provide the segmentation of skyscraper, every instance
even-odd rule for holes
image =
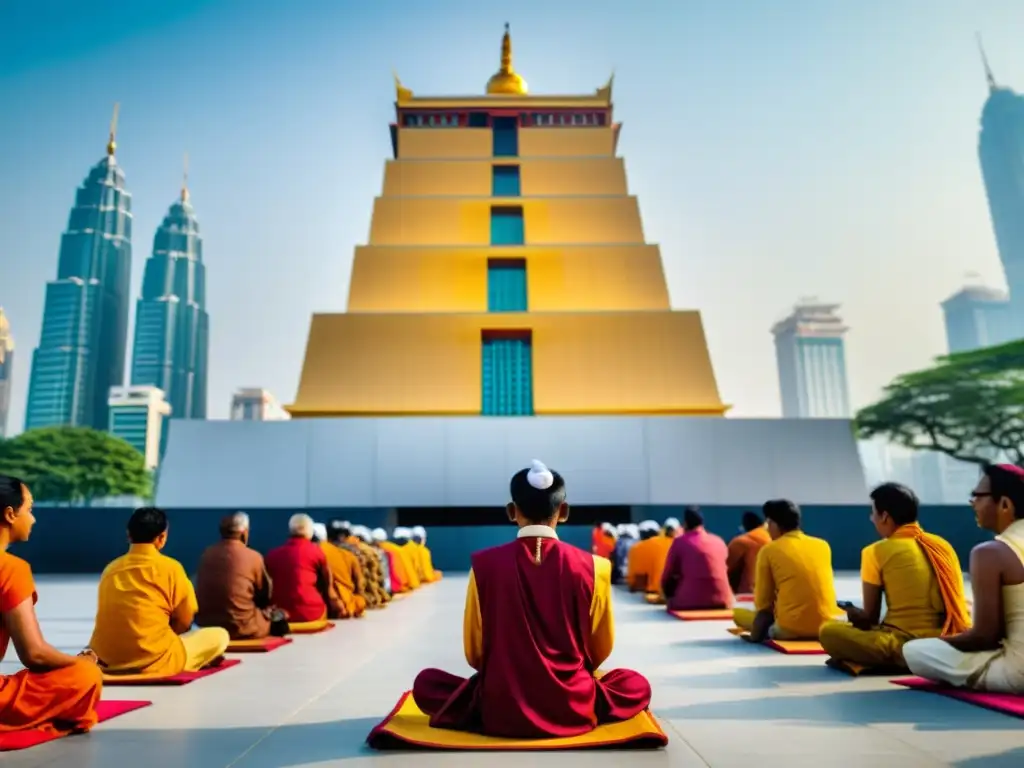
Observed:
[[[1010,296],[1009,306],[1012,338],[1024,337],[1024,97],[1005,87],[998,85],[982,49],[983,62],[989,89],[989,95],[982,112],[978,151],[998,250],[1005,274]]]
[[[26,429],[56,425],[81,425],[103,430],[107,429],[109,388],[123,384],[129,308],[129,288],[131,264],[131,197],[125,186],[125,175],[115,160],[116,106],[106,156],[92,168],[78,191],[61,241],[57,278],[47,284],[40,342],[33,355],[25,423]]]
[[[981,286],[966,286],[942,303],[946,330],[948,349],[950,353],[962,352],[1002,343],[1013,338],[1010,327],[1009,301],[1005,292]]]
[[[659,246],[646,241],[636,197],[629,193],[623,159],[615,154],[621,125],[613,120],[612,83],[585,95],[534,96],[512,66],[511,38],[506,27],[498,72],[488,81],[486,96],[418,97],[396,81],[396,122],[390,126],[394,158],[386,163],[382,195],[375,200],[368,244],[355,249],[347,313],[313,315],[296,402],[288,408],[293,417],[344,416],[478,416],[625,415],[722,416],[727,407],[721,402],[699,312],[671,309]]]
[[[161,452],[163,427],[167,416],[171,414],[171,409],[164,399],[163,392],[158,388],[150,386],[112,387],[109,394],[109,416],[108,431],[115,436],[123,439],[134,447],[143,455],[147,469],[154,469],[158,466]]]
[[[230,419],[234,421],[270,421],[287,420],[291,417],[282,407],[277,399],[269,391],[259,388],[243,388],[236,391],[232,397],[230,411]]]
[[[783,416],[787,418],[850,418],[850,411],[844,341],[844,336],[847,329],[837,314],[838,305],[813,302],[806,302],[797,305],[789,316],[774,325],[772,329],[775,340]]]
[[[13,374],[14,342],[10,330],[9,322],[0,306],[0,438],[6,437],[9,413],[10,395]]]
[[[205,268],[202,262],[202,241],[197,221],[189,197],[186,174],[179,199],[172,204],[155,235],[152,254],[146,263],[141,294],[137,304],[131,379],[132,385],[154,386],[163,391],[171,409],[171,418],[205,418],[207,410],[208,319],[205,307]]]

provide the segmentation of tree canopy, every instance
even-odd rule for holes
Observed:
[[[860,438],[884,437],[897,444],[916,450],[935,450],[963,461],[981,464],[995,459],[1001,453],[1019,466],[1024,466],[1024,339],[1006,344],[940,357],[933,367],[900,376],[887,386],[880,401],[863,409],[856,415],[855,424]]]
[[[143,456],[136,448],[120,438],[91,428],[66,426],[34,429],[0,443],[0,472],[21,478],[30,488],[36,499],[47,502],[77,503],[110,496],[132,496],[149,497],[153,484]]]

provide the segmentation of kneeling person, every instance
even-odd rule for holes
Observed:
[[[919,501],[910,489],[896,483],[885,483],[870,494],[872,509],[870,519],[882,540],[863,549],[861,569],[863,608],[847,607],[849,622],[831,621],[821,627],[820,643],[833,660],[869,667],[905,668],[902,649],[909,640],[957,634],[970,627],[970,619],[964,591],[963,576],[957,556],[951,545],[941,537],[924,532],[918,522]],[[884,619],[880,616],[883,596],[887,607]]]
[[[0,675],[0,734],[29,730],[52,732],[85,732],[97,723],[96,707],[102,691],[102,676],[92,653],[84,652],[76,657],[61,652],[44,641],[35,611],[36,592],[31,570],[27,562],[7,552],[8,545],[27,541],[35,521],[32,511],[33,499],[29,489],[17,478],[0,475],[0,662],[4,657],[11,640],[19,659],[26,668],[11,675]]]
[[[517,540],[473,554],[464,618],[465,656],[477,673],[467,679],[434,669],[425,670],[416,678],[412,697],[434,727],[476,732],[495,737],[524,738],[569,737],[587,733],[600,724],[628,720],[647,708],[651,695],[650,683],[635,671],[615,670],[599,676],[597,671],[613,650],[610,561],[559,541],[555,528],[569,517],[563,478],[535,460],[530,470],[521,470],[512,479],[508,517],[519,525]]]
[[[800,529],[800,509],[794,502],[782,499],[765,502],[763,509],[772,541],[759,552],[756,565],[754,610],[734,608],[734,620],[737,626],[750,632],[748,639],[752,642],[763,642],[768,639],[789,640],[805,639],[817,640],[822,625],[833,618],[838,611],[834,587],[830,545],[825,540],[805,535]]]
[[[197,671],[223,656],[230,641],[228,630],[218,627],[209,627],[190,632],[198,607],[195,591],[181,563],[161,553],[168,539],[168,520],[163,510],[151,507],[135,509],[128,522],[129,552],[106,566],[100,580],[96,622],[90,645],[107,675],[138,674],[156,677],[168,677],[187,671]]]

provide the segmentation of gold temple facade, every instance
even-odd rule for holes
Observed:
[[[658,246],[646,242],[637,199],[629,193],[623,160],[615,155],[620,126],[613,121],[612,83],[585,96],[532,96],[512,66],[510,38],[506,27],[501,66],[482,97],[418,97],[396,80],[396,123],[391,126],[394,157],[386,163],[382,194],[375,200],[368,244],[355,248],[347,313],[313,315],[297,399],[288,409],[294,417],[458,415],[658,415],[721,416],[726,410],[720,399],[699,313],[671,309]]]

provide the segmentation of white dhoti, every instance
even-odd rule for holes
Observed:
[[[1004,649],[967,653],[957,650],[943,640],[936,638],[910,641],[903,646],[903,656],[906,664],[912,673],[921,677],[955,686],[996,693],[1024,694],[1024,659],[1006,653]]]

